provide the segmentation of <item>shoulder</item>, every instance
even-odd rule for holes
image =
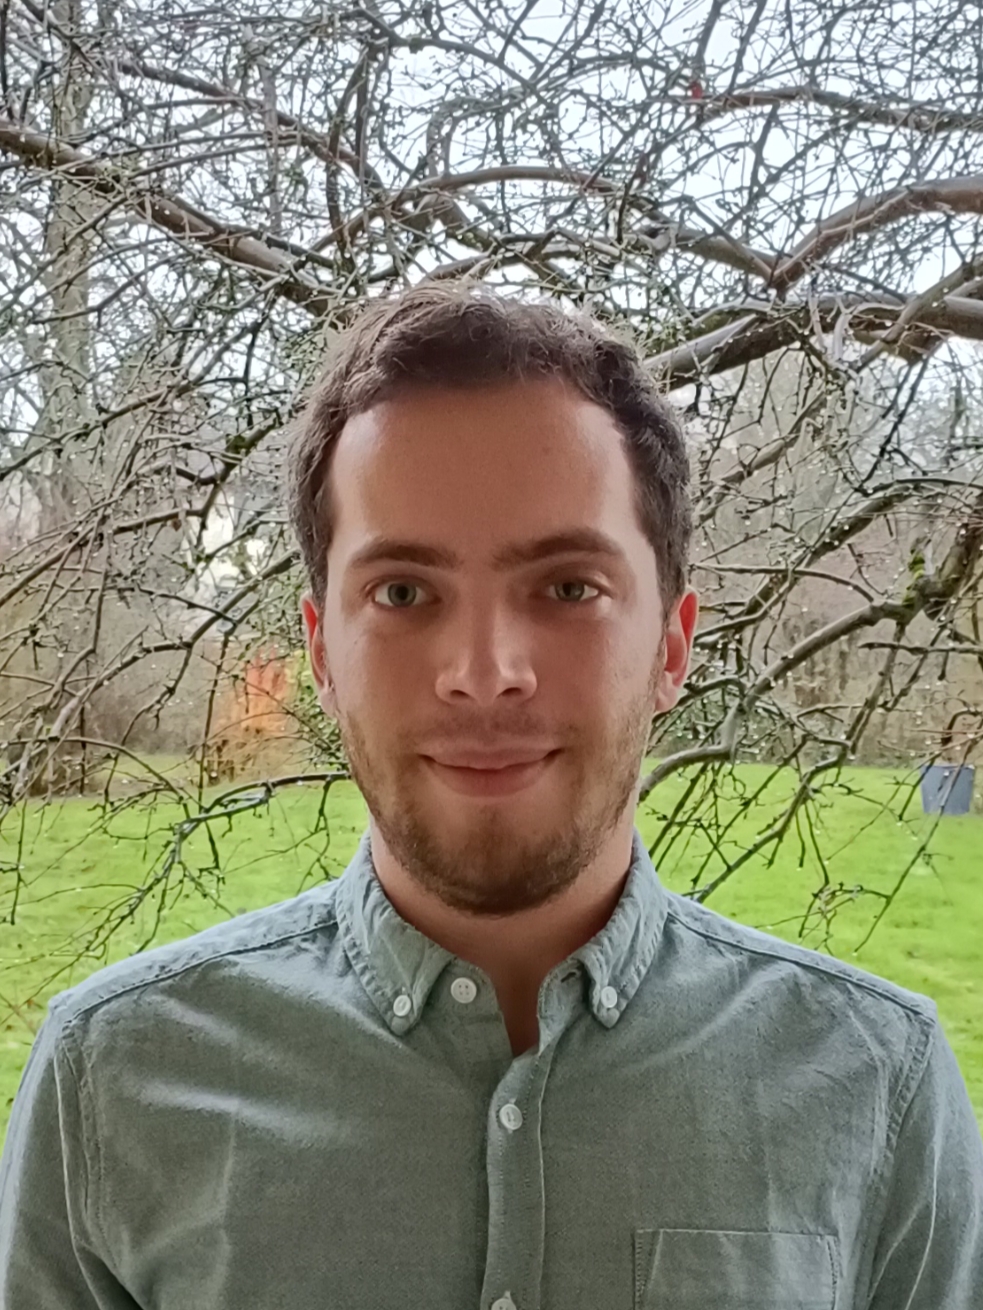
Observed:
[[[919,1068],[927,1058],[939,1024],[935,1001],[827,954],[790,943],[762,931],[739,924],[684,896],[668,891],[667,928],[675,940],[675,947],[684,975],[706,980],[719,1000],[740,994],[759,1017],[770,1016],[787,1030],[799,1032],[803,1043],[831,1040],[858,1047],[896,1067]]]
[[[252,956],[274,955],[303,939],[334,932],[337,923],[335,907],[336,881],[319,885],[285,901],[234,918],[186,938],[142,952],[101,969],[74,986],[59,993],[51,1001],[52,1014],[62,1024],[84,1019],[122,999],[157,989],[163,984]]]

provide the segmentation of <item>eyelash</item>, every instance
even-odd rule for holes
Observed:
[[[548,585],[553,586],[559,586],[568,583],[576,583],[581,584],[598,592],[598,597],[589,597],[579,602],[558,602],[569,608],[583,607],[588,601],[598,599],[603,593],[602,589],[596,584],[581,578],[570,577],[561,579]],[[370,601],[376,592],[381,588],[399,584],[422,588],[424,584],[408,579],[396,578],[373,584],[369,590]],[[411,610],[420,606],[405,606],[377,605],[377,608],[397,612]]]

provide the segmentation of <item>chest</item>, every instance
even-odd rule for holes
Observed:
[[[706,1055],[626,1060],[615,1054],[611,1066],[585,1078],[583,1060],[560,1054],[544,1062],[533,1053],[512,1062],[497,1081],[470,1082],[460,1069],[436,1080],[425,1064],[406,1059],[398,1073],[340,1067],[209,1101],[200,1090],[187,1092],[185,1118],[146,1107],[138,1145],[115,1161],[104,1212],[115,1249],[123,1253],[125,1282],[148,1310],[314,1309],[383,1310],[421,1306],[463,1310],[843,1310],[850,1305],[851,1260],[863,1212],[864,1156],[832,1131],[836,1115],[800,1088],[776,1086],[777,1069],[715,1078]]]

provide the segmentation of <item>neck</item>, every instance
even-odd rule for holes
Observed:
[[[459,958],[472,963],[486,973],[495,988],[515,1054],[536,1042],[538,1027],[536,1015],[540,987],[548,972],[601,931],[618,904],[628,878],[631,856],[634,815],[631,809],[599,852],[597,857],[563,893],[543,905],[502,916],[478,916],[451,907],[413,880],[391,854],[374,823],[370,820],[373,864],[383,890],[398,914],[424,935]]]

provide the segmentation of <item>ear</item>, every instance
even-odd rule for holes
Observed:
[[[311,595],[307,594],[301,599],[301,612],[312,673],[318,695],[319,702],[325,714],[331,718],[337,718],[337,706],[333,684],[328,666],[323,634],[322,614]]]
[[[687,588],[673,607],[665,623],[664,632],[665,663],[659,680],[654,712],[663,713],[673,708],[678,700],[688,673],[693,641],[699,610],[698,595],[692,588]]]

